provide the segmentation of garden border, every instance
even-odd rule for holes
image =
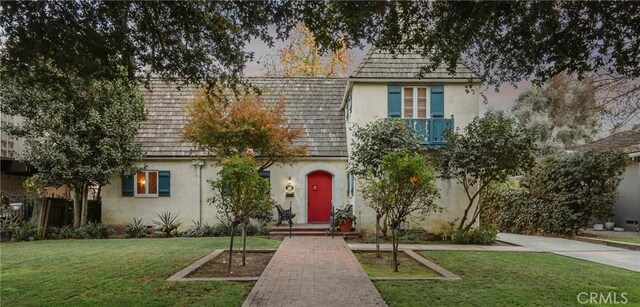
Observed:
[[[436,277],[392,277],[394,276],[386,277],[369,277],[370,280],[375,281],[401,281],[434,280],[459,280],[462,278],[457,275],[447,270],[430,260],[424,257],[412,250],[408,249],[400,249],[399,252],[402,252],[422,265],[432,270],[441,275]],[[360,249],[350,248],[352,252],[355,251],[368,253],[375,252],[375,249],[371,250],[367,249]],[[385,252],[389,252],[386,249]]]
[[[166,281],[239,281],[243,282],[252,281],[257,281],[259,278],[259,276],[253,277],[207,277],[187,278],[188,275],[199,268],[206,263],[216,258],[226,251],[229,251],[225,249],[217,249],[205,256],[199,259],[195,262],[178,272],[169,277]],[[249,249],[245,252],[260,253],[275,253],[278,249]]]

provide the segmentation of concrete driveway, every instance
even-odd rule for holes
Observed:
[[[593,262],[612,266],[637,272],[640,272],[640,251],[634,251],[597,244],[589,243],[566,239],[503,233],[499,233],[498,240],[511,244],[513,244],[528,248]]]

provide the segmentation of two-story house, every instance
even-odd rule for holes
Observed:
[[[362,199],[357,178],[348,175],[346,170],[350,151],[351,137],[350,127],[355,123],[362,125],[379,118],[404,118],[420,133],[424,146],[434,147],[444,145],[443,130],[467,125],[478,113],[478,93],[467,89],[470,79],[474,87],[480,86],[477,76],[461,64],[454,76],[441,69],[417,78],[419,68],[429,61],[415,54],[392,56],[387,53],[371,49],[353,75],[348,78],[318,78],[310,77],[288,78],[266,77],[248,79],[256,86],[267,90],[261,98],[267,103],[274,103],[283,97],[287,102],[285,112],[292,127],[302,129],[303,134],[296,142],[308,145],[308,153],[292,165],[274,165],[260,175],[271,180],[273,198],[285,208],[291,207],[296,216],[294,223],[329,223],[332,204],[339,208],[351,203],[360,227],[372,229],[375,221],[373,212]],[[216,209],[206,203],[212,192],[208,180],[216,177],[219,168],[211,159],[182,140],[182,128],[188,119],[184,106],[193,99],[196,91],[196,87],[183,87],[179,89],[174,85],[156,81],[143,93],[149,114],[148,120],[143,123],[137,140],[146,153],[146,159],[139,164],[146,166],[145,171],[128,178],[114,177],[104,189],[102,215],[103,223],[123,225],[137,218],[143,218],[148,222],[161,212],[170,211],[180,214],[184,228],[196,220],[213,224],[218,222]],[[438,181],[441,192],[440,204],[446,211],[432,217],[422,225],[433,231],[438,231],[443,224],[461,215],[465,201],[462,189],[454,182]],[[293,189],[293,195],[287,195],[286,188]]]
[[[402,118],[419,133],[423,146],[432,148],[445,145],[444,130],[465,127],[479,112],[479,92],[480,80],[476,74],[463,64],[457,66],[455,75],[449,74],[444,67],[418,77],[421,68],[430,64],[429,60],[417,54],[403,54],[393,55],[387,52],[371,49],[355,71],[348,79],[343,105],[346,120],[348,153],[351,153],[352,135],[352,128],[356,123],[359,127],[380,118]],[[468,201],[460,184],[447,180],[438,180],[437,184],[440,190],[439,205],[445,209],[442,213],[433,215],[421,225],[431,231],[437,232],[445,224],[461,216]],[[369,228],[375,224],[375,216],[361,195],[358,180],[349,176],[349,199],[357,215],[362,215],[361,223]]]

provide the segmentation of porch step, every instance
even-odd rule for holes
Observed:
[[[292,231],[290,236],[331,236],[331,233],[327,231]],[[345,238],[358,238],[360,235],[360,233],[356,231],[352,231],[348,232],[334,232],[334,236],[340,237],[341,236]],[[289,236],[289,231],[271,231],[269,234],[270,237],[285,237]]]

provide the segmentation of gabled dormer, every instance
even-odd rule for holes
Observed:
[[[478,92],[469,92],[467,86],[478,88],[480,84],[479,76],[462,63],[457,66],[455,73],[449,73],[446,67],[439,67],[431,72],[420,75],[420,69],[431,64],[430,60],[417,53],[394,54],[376,49],[371,49],[367,54],[349,79],[343,102],[347,123],[365,124],[378,118],[403,118],[420,134],[422,144],[428,147],[437,147],[445,144],[444,131],[464,126],[478,114]]]

